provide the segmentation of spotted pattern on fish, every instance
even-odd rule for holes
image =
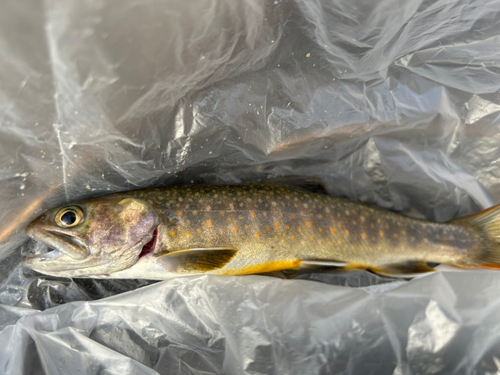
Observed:
[[[442,261],[456,255],[456,248],[462,248],[471,242],[470,234],[465,231],[442,224],[425,222],[407,218],[397,214],[344,200],[299,189],[290,189],[278,186],[256,185],[220,186],[201,185],[176,188],[155,189],[133,192],[137,197],[145,200],[158,211],[167,222],[172,222],[177,235],[171,236],[165,244],[167,249],[172,250],[206,247],[228,247],[256,253],[265,248],[272,250],[258,253],[269,261],[303,259],[348,260],[353,263],[370,265],[394,263],[416,256],[418,252],[429,256],[435,261]],[[258,260],[257,256],[248,258],[244,266],[250,266]],[[431,256],[439,250],[439,256]]]

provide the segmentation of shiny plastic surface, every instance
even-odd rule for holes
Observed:
[[[409,282],[390,282],[367,273],[300,275],[299,279],[199,277],[175,279],[107,298],[151,283],[133,280],[115,281],[54,279],[29,272],[19,264],[21,253],[30,250],[22,231],[27,222],[45,209],[99,194],[177,183],[235,183],[291,174],[323,178],[331,194],[439,221],[472,213],[500,202],[500,3],[496,1],[307,0],[301,1],[218,0],[164,1],[36,1],[21,0],[0,2],[0,259],[0,338],[0,372],[10,374],[66,374],[70,368],[85,373],[119,374],[182,373],[343,373],[348,374],[497,373],[500,367],[498,330],[500,273],[482,271],[441,273]]]

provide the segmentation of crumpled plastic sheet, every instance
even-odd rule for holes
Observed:
[[[331,194],[440,222],[500,203],[500,4],[496,1],[307,0],[285,1],[244,0],[136,1],[21,0],[0,2],[0,343],[0,374],[100,373],[105,374],[341,373],[346,374],[494,374],[500,371],[498,293],[500,273],[489,271],[445,271],[408,282],[389,280],[365,272],[286,274],[291,280],[260,276],[175,278],[156,284],[146,280],[104,280],[52,278],[23,268],[19,260],[31,247],[23,233],[24,226],[43,210],[90,196],[153,186],[187,183],[236,183],[286,175],[321,177]]]

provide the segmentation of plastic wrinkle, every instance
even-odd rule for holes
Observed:
[[[176,277],[160,283],[144,280],[104,280],[53,278],[23,268],[22,255],[45,250],[27,240],[22,231],[28,222],[46,209],[93,196],[155,186],[198,183],[238,183],[289,175],[321,178],[329,193],[430,220],[443,221],[474,213],[500,202],[500,52],[499,1],[319,0],[118,1],[0,1],[0,341],[0,374],[66,374],[70,373],[131,374],[495,374],[499,372],[500,271],[467,270],[438,266],[440,272],[409,281],[385,278],[366,272],[311,270],[288,271],[270,276],[222,277]]]

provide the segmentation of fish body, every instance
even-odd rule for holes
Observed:
[[[315,265],[370,269],[383,274],[409,274],[430,271],[425,262],[449,264],[466,268],[484,267],[495,268],[500,261],[499,251],[500,227],[498,206],[482,214],[445,223],[437,223],[410,218],[388,211],[310,191],[306,189],[268,184],[242,185],[194,185],[140,190],[100,197],[49,211],[28,225],[27,234],[55,249],[48,253],[25,257],[25,264],[44,274],[73,277],[165,279],[173,274],[192,274],[201,273],[239,275],[269,272]]]

